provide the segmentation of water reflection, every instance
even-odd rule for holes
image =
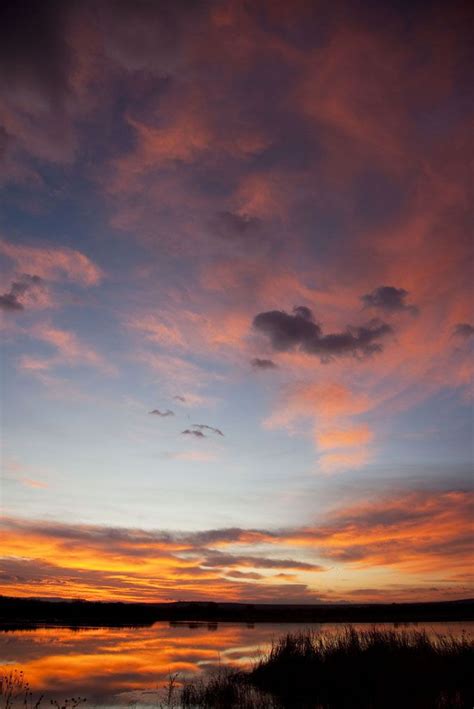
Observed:
[[[21,668],[35,693],[43,693],[49,698],[62,698],[79,694],[88,698],[88,704],[127,704],[135,701],[157,704],[157,690],[163,687],[170,674],[178,673],[181,679],[222,664],[234,666],[246,665],[269,647],[273,639],[285,633],[301,630],[303,626],[299,624],[272,624],[240,625],[228,623],[177,622],[169,623],[159,622],[150,627],[132,628],[90,628],[86,629],[54,628],[0,632],[0,664],[4,666]],[[461,635],[462,631],[474,635],[474,623],[433,623],[417,625],[417,629],[425,629],[430,633]],[[334,624],[330,625],[310,624],[316,632],[333,633],[342,626]],[[400,630],[414,625],[397,624]],[[395,624],[385,624],[379,627],[395,628]],[[357,628],[368,627],[355,624]]]

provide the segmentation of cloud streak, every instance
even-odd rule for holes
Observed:
[[[92,525],[72,525],[7,517],[2,520],[3,558],[1,565],[5,593],[28,595],[99,598],[150,599],[152,586],[155,600],[204,598],[224,600],[250,598],[271,600],[276,588],[278,597],[316,598],[322,593],[328,597],[342,597],[361,582],[369,568],[386,568],[379,590],[365,594],[369,598],[384,598],[385,588],[396,599],[395,585],[401,585],[400,598],[420,579],[429,579],[418,595],[431,597],[428,587],[436,577],[441,595],[448,586],[453,598],[466,586],[467,578],[463,574],[472,552],[470,541],[470,523],[472,511],[472,494],[462,490],[430,491],[404,491],[391,497],[378,497],[338,508],[315,525],[268,530],[257,530],[236,528],[189,532],[111,528]],[[287,574],[275,573],[288,570],[300,582],[288,584]],[[337,568],[350,580],[348,587],[338,579]],[[233,574],[235,585],[229,585],[225,578]],[[256,583],[248,587],[247,580],[252,580]],[[248,572],[259,575],[250,579]],[[365,599],[362,590],[358,598]]]
[[[104,275],[101,269],[90,259],[85,255],[77,250],[64,247],[33,246],[29,245],[16,244],[0,239],[0,254],[14,263],[18,271],[23,272],[27,271],[35,273],[39,277],[52,281],[70,280],[86,287],[98,285],[101,281]]]

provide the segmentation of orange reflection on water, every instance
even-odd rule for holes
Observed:
[[[88,629],[44,628],[0,633],[0,663],[4,670],[13,667],[22,669],[35,694],[43,694],[48,698],[62,698],[80,695],[87,698],[89,703],[102,703],[157,702],[170,673],[178,673],[181,680],[205,669],[210,669],[220,664],[232,665],[247,664],[270,646],[273,639],[285,633],[300,630],[302,626],[295,624],[258,624],[253,627],[222,623],[216,627],[204,624],[172,625],[161,622],[145,628],[92,628]],[[464,627],[471,631],[474,624],[433,624],[427,628],[431,632],[459,634]],[[342,626],[312,624],[314,631],[333,632]]]

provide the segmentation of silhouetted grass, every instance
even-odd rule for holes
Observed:
[[[415,631],[403,632],[374,629],[360,632],[348,627],[335,635],[317,634],[310,631],[287,635],[276,641],[269,652],[248,672],[221,672],[206,681],[199,681],[183,686],[181,702],[184,707],[235,708],[247,709],[292,707],[300,709],[360,708],[377,709],[408,707],[419,709],[471,708],[473,704],[471,673],[474,666],[474,646],[467,638],[439,637],[432,639],[424,632]]]
[[[43,694],[35,698],[29,684],[21,670],[15,668],[7,672],[0,673],[0,709],[39,709],[42,707],[44,702],[55,709],[75,709],[86,701],[84,698],[76,697],[60,701],[56,700],[45,700]]]

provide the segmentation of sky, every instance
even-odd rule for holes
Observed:
[[[472,178],[472,12],[467,3],[243,0],[103,0],[26,0],[4,3],[0,12],[0,234],[2,358],[1,484],[2,526],[1,592],[8,595],[156,601],[207,600],[279,602],[445,600],[472,596],[472,413],[473,355]]]

